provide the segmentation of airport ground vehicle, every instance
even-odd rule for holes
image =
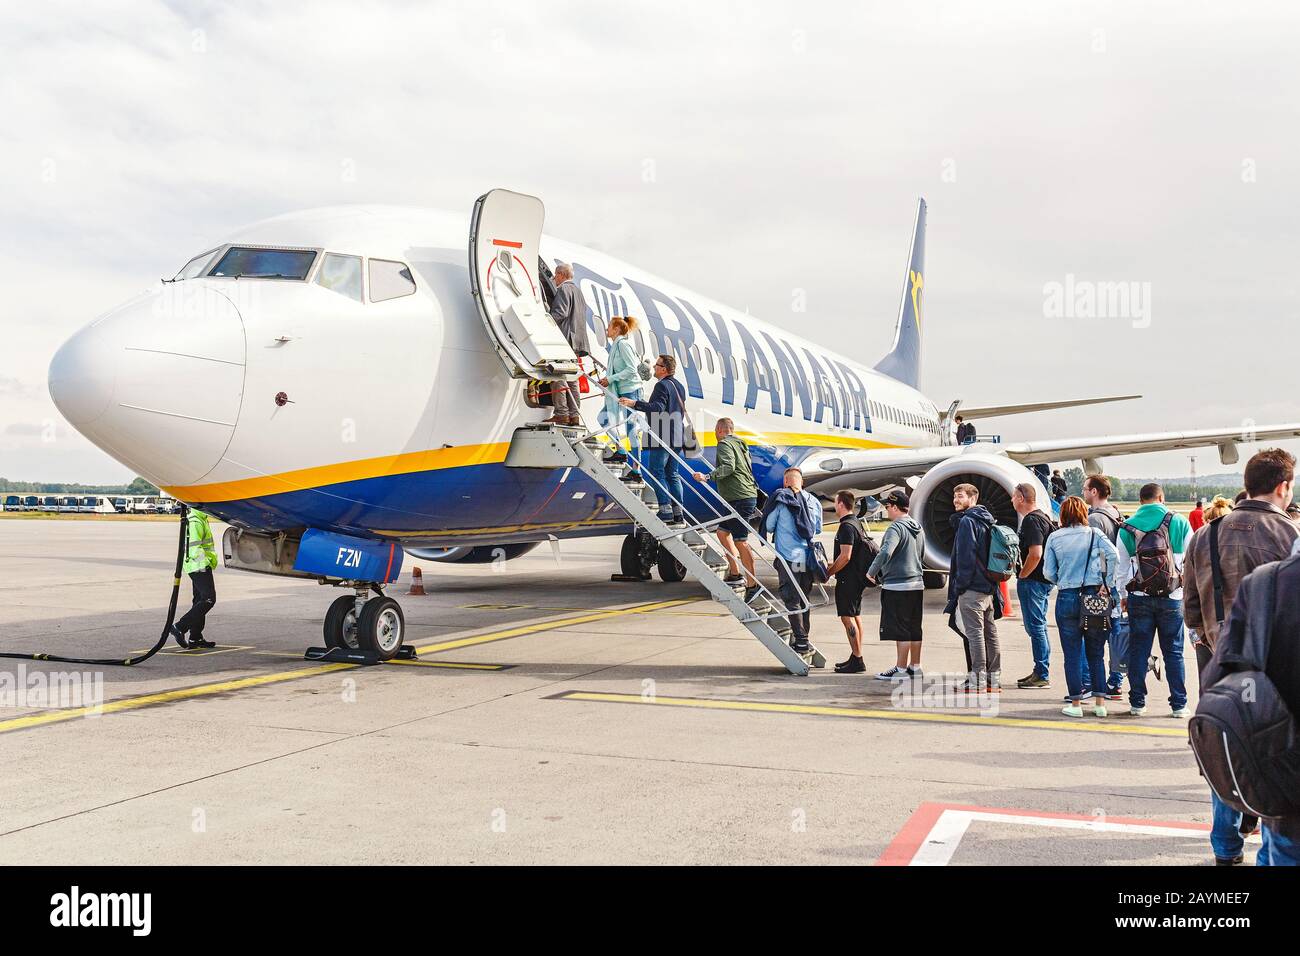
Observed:
[[[3,510],[7,512],[12,511],[16,512],[24,510],[22,497],[18,495],[6,495],[4,501]]]

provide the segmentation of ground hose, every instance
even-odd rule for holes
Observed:
[[[167,643],[176,614],[184,560],[188,536],[188,508],[182,505],[179,536],[172,589],[166,622],[160,636],[154,646],[142,654],[124,659],[100,659],[69,657],[43,653],[0,653],[0,658],[104,666],[131,666],[144,662],[156,654]]]

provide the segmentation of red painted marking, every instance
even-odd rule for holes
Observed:
[[[391,573],[392,565],[395,554],[395,543],[390,543],[390,553],[385,574],[385,582],[391,581]]]
[[[523,242],[518,242],[498,239],[494,239],[491,243],[495,246],[502,246],[511,248],[520,249],[523,247]]]
[[[952,810],[1064,820],[1094,820],[1094,816],[1086,814],[1061,813],[1045,811],[926,802],[920,805],[877,860],[876,866],[907,866],[916,855],[945,810]],[[1107,816],[1105,820],[1112,823],[1180,829],[1198,832],[1210,832],[1211,825],[1184,821],[1169,821]]]
[[[517,256],[511,257],[518,263],[523,270],[530,283],[530,287],[532,290],[535,297],[536,295],[536,287],[527,268],[524,264]],[[496,259],[494,257],[485,274],[484,281],[485,288],[490,288],[490,280],[491,272],[495,264]]]

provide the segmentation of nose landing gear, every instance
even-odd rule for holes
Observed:
[[[340,596],[330,606],[325,616],[323,629],[326,646],[309,648],[304,656],[309,660],[371,664],[377,664],[396,659],[413,660],[416,656],[415,648],[403,643],[405,632],[404,614],[397,601],[384,595],[378,585],[359,582],[343,582],[355,588],[355,596]]]

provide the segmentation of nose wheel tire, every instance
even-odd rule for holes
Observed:
[[[398,602],[389,597],[376,597],[367,602],[363,607],[357,623],[357,634],[361,649],[372,651],[382,660],[392,660],[402,645],[405,632],[404,615]]]
[[[686,567],[666,549],[661,547],[658,552],[657,567],[661,581],[672,583],[683,581],[686,575]]]
[[[325,616],[323,628],[326,647],[343,648],[355,650],[360,648],[357,626],[356,600],[353,595],[338,597],[330,606]]]

